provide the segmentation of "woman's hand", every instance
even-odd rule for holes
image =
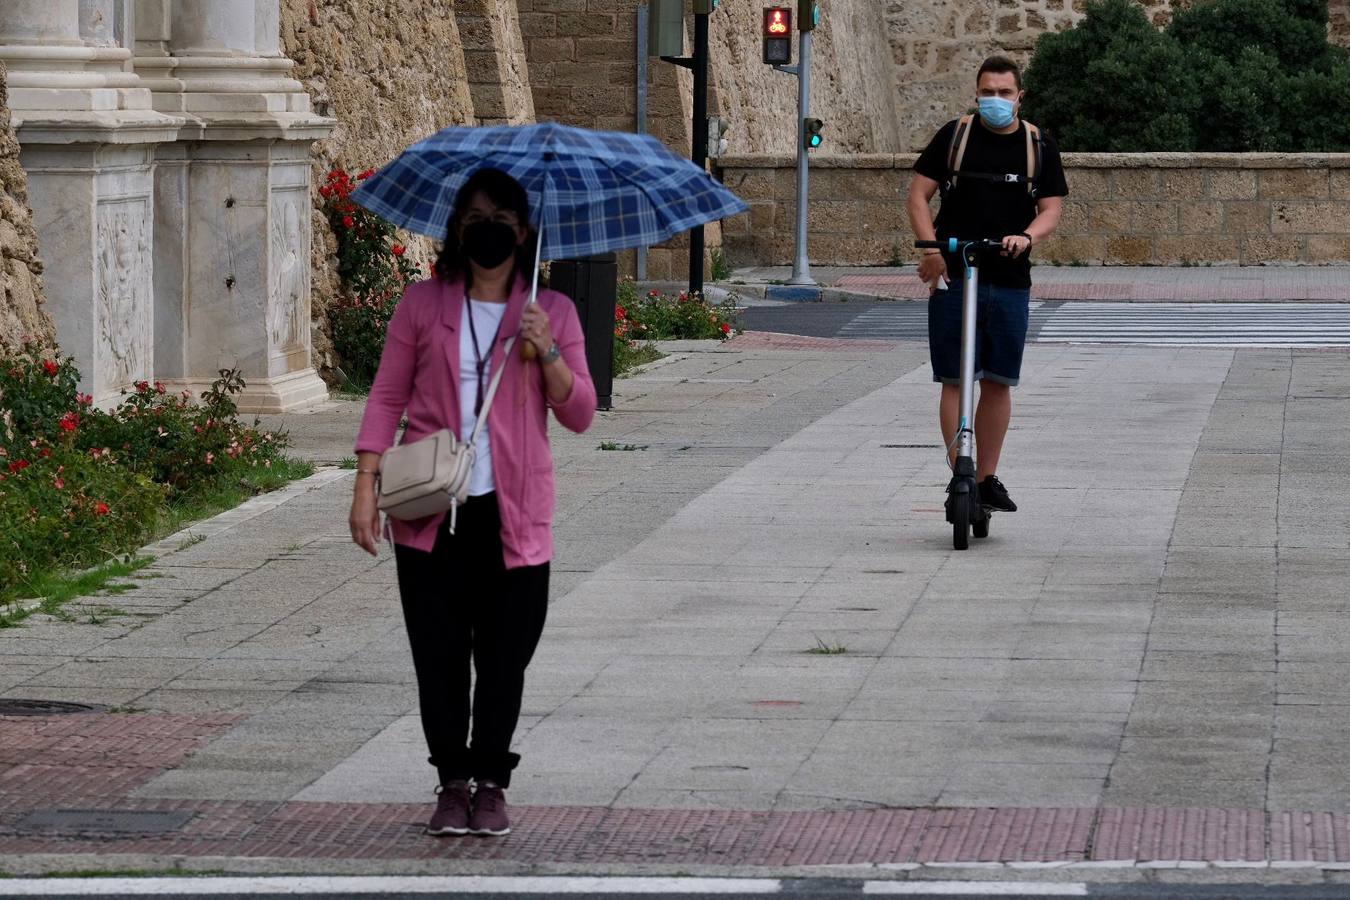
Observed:
[[[554,343],[554,339],[548,314],[544,311],[540,303],[527,303],[522,313],[520,334],[523,338],[531,342],[536,348],[540,356],[545,356]]]
[[[936,290],[939,277],[945,277],[947,270],[945,259],[941,252],[925,252],[920,259],[918,266],[918,275],[923,282],[929,285],[931,290]]]
[[[374,476],[367,473],[358,471],[349,520],[349,526],[353,542],[373,556],[378,556],[380,523]]]

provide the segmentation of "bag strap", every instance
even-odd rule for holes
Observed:
[[[513,335],[508,339],[503,352],[503,363],[493,375],[481,411],[477,417],[472,435],[468,443],[472,446],[476,446],[477,439],[486,420],[494,398],[499,386],[517,336]]]
[[[1028,193],[1035,197],[1035,183],[1039,178],[1041,166],[1041,137],[1038,127],[1028,122],[1024,122],[1026,132],[1027,176]]]
[[[957,175],[959,171],[965,154],[974,117],[969,113],[958,118],[949,146],[948,159],[948,181],[947,185],[949,189],[955,186],[957,182]]]

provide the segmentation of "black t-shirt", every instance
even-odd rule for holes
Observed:
[[[935,227],[938,239],[951,237],[998,239],[1025,231],[1037,215],[1036,198],[1067,196],[1068,190],[1058,150],[1052,139],[1042,131],[1041,172],[1034,184],[1036,197],[1029,195],[1026,184],[960,177],[955,188],[947,191],[949,146],[959,120],[953,120],[942,127],[915,163],[914,171],[940,183],[944,188]],[[1004,135],[988,129],[975,115],[961,168],[962,173],[1018,174],[1027,175],[1026,125],[1020,122],[1016,132]],[[1008,287],[1030,288],[1030,253],[1014,259],[990,252],[980,259],[980,282]],[[945,253],[949,280],[960,281],[965,268],[959,257]]]

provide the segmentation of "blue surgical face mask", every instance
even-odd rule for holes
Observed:
[[[980,116],[986,124],[993,128],[1004,128],[1012,124],[1015,118],[1015,104],[1011,101],[1000,97],[990,96],[978,97]]]

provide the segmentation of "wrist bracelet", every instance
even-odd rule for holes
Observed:
[[[355,470],[358,475],[361,474],[380,475],[378,470],[358,468]]]
[[[930,248],[923,251],[923,255],[941,255],[942,251],[939,249],[934,248]]]
[[[1030,245],[1035,242],[1032,237],[1029,233],[1025,232],[1018,233],[1027,239]]]

